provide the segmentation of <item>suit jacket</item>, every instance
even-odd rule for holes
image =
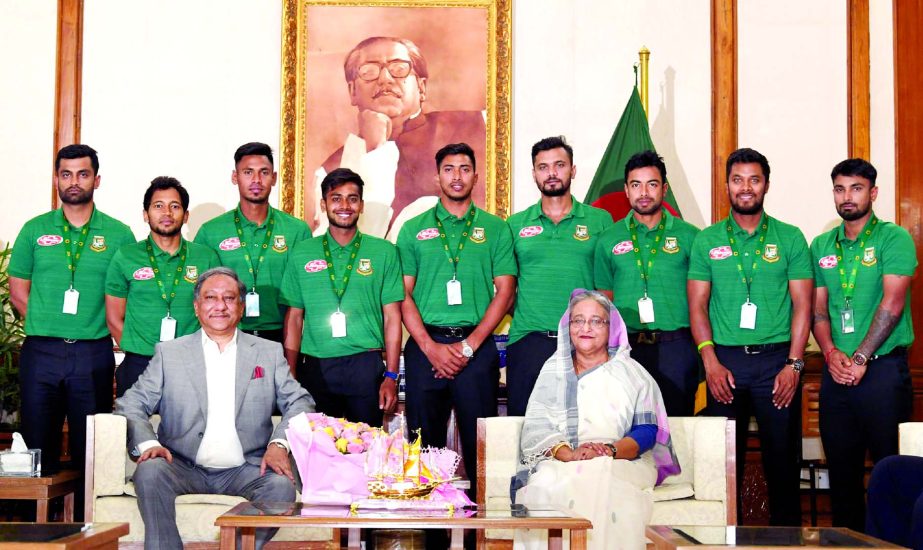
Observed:
[[[153,357],[141,377],[115,404],[115,414],[126,416],[130,450],[142,442],[155,439],[173,453],[194,463],[205,429],[208,408],[205,364],[201,329],[194,333],[171,341],[158,343]],[[281,345],[238,331],[235,383],[236,427],[246,462],[259,465],[270,439],[286,439],[285,432],[289,419],[302,412],[313,412],[315,403],[309,394],[291,375]],[[274,430],[271,421],[275,405],[283,414],[282,420]],[[149,418],[156,413],[162,417],[156,436]],[[258,373],[258,365],[262,371],[262,377]]]

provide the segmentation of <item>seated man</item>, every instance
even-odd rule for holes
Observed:
[[[295,488],[285,431],[290,417],[314,410],[314,400],[292,377],[280,345],[236,330],[244,309],[245,287],[232,269],[218,266],[200,275],[194,289],[194,310],[203,329],[182,338],[157,344],[151,363],[138,380],[116,403],[115,413],[128,418],[129,448],[140,454],[134,480],[140,510],[145,527],[145,549],[182,549],[175,516],[175,498],[181,494],[204,493],[235,495],[255,501],[295,501]],[[257,548],[261,548],[275,533],[274,529],[257,529]],[[283,414],[282,422],[274,429],[271,420],[275,405]],[[162,416],[158,431],[155,435],[149,417],[154,414]]]

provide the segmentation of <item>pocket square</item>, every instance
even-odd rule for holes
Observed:
[[[264,371],[263,367],[259,366],[256,366],[253,371],[253,373],[251,379],[256,379],[263,378],[264,376]]]

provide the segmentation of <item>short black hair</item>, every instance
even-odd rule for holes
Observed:
[[[349,183],[353,183],[358,186],[360,199],[362,199],[364,183],[360,175],[353,171],[347,168],[338,168],[333,170],[323,178],[321,185],[322,198],[326,199],[329,192],[334,190],[343,185]]]
[[[456,143],[446,145],[437,151],[435,156],[437,172],[445,156],[453,155],[467,155],[471,161],[472,169],[476,170],[476,161],[473,149],[466,143]]]
[[[532,162],[534,165],[537,155],[541,152],[558,148],[562,148],[566,151],[570,161],[573,165],[573,149],[567,142],[564,136],[552,136],[540,140],[533,145],[531,151]]]
[[[731,168],[734,164],[739,164],[758,163],[761,167],[765,181],[770,181],[770,168],[767,158],[756,150],[749,148],[740,148],[731,153],[728,157],[726,163],[726,180],[729,180]]]
[[[182,206],[184,211],[188,211],[189,201],[189,193],[177,179],[169,176],[160,176],[153,179],[150,184],[144,195],[143,202],[143,207],[145,211],[149,208],[151,203],[153,194],[159,190],[174,189],[178,192]]]
[[[877,171],[871,163],[861,158],[852,158],[842,161],[835,165],[831,173],[831,180],[835,180],[837,176],[857,176],[868,180],[872,187],[876,187]]]
[[[667,173],[665,164],[663,158],[658,155],[654,150],[647,150],[635,154],[628,160],[625,166],[624,173],[625,183],[628,183],[628,174],[633,170],[646,167],[655,167],[659,170],[662,184],[667,182]]]
[[[84,144],[72,144],[64,147],[59,150],[56,156],[55,163],[55,173],[60,167],[60,163],[62,159],[77,159],[86,157],[90,157],[91,165],[95,175],[98,175],[99,162],[96,150],[89,146]]]
[[[267,157],[271,165],[274,165],[272,149],[269,145],[259,142],[251,142],[240,146],[234,153],[234,160],[235,166],[240,162],[243,157],[254,155]]]

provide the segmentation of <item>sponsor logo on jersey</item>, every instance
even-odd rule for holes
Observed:
[[[612,252],[615,255],[620,255],[625,254],[632,251],[634,247],[631,240],[628,240],[620,242],[613,247]]]
[[[326,260],[322,259],[316,259],[309,262],[305,264],[304,268],[306,272],[310,273],[314,273],[322,271],[327,269],[328,265]]]
[[[63,237],[59,235],[41,235],[35,242],[40,246],[54,246],[63,242]]]
[[[421,230],[416,236],[417,240],[423,241],[433,239],[439,236],[439,229],[434,227]]]
[[[231,237],[222,241],[219,245],[219,249],[223,251],[229,251],[239,249],[241,246],[239,237]]]
[[[728,245],[712,248],[709,252],[709,258],[715,260],[722,260],[732,256],[732,248]]]
[[[823,269],[830,269],[834,268],[838,266],[838,259],[836,255],[829,255],[819,259],[818,262],[819,267]]]
[[[543,226],[529,226],[527,227],[523,227],[519,232],[519,236],[523,238],[528,238],[533,237],[539,235],[543,232]]]
[[[153,279],[155,275],[153,269],[148,266],[137,269],[132,276],[134,280],[140,281]]]

